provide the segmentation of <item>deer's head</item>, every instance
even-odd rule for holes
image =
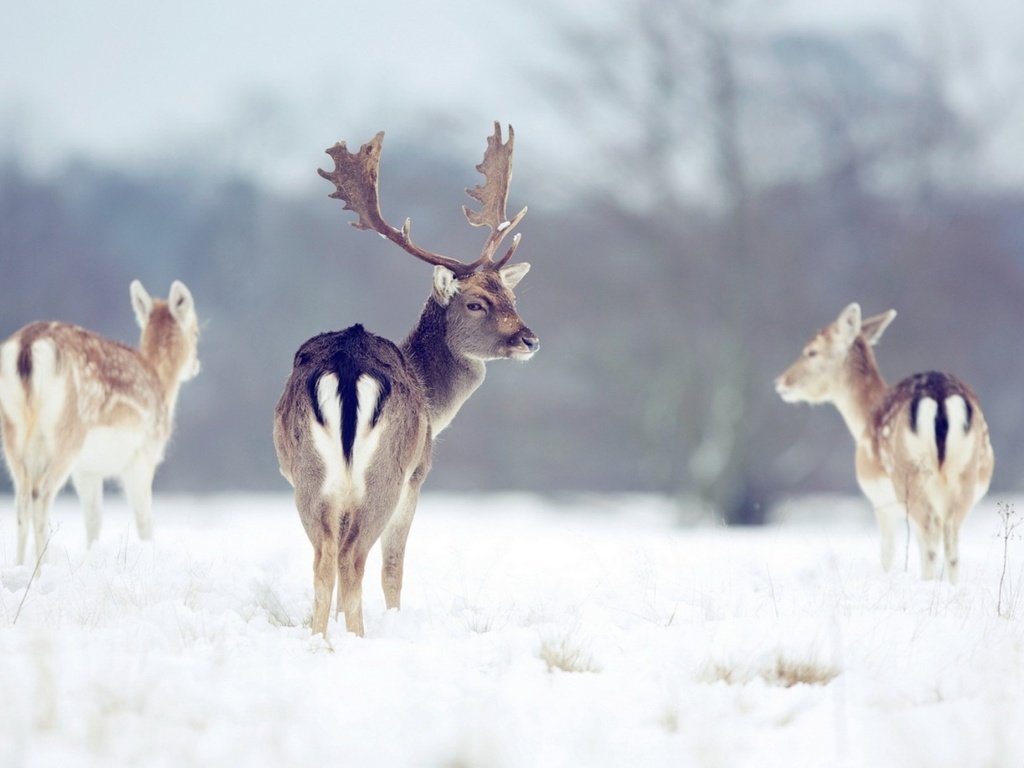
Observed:
[[[162,379],[168,382],[183,382],[196,376],[200,368],[197,353],[199,327],[192,294],[184,283],[176,280],[172,283],[168,299],[153,299],[140,282],[136,280],[131,283],[130,290],[133,309],[141,332],[139,350],[143,357],[150,361],[159,373]]]
[[[506,253],[496,262],[493,258],[501,243],[527,213],[525,207],[510,220],[506,218],[506,206],[514,144],[514,132],[510,125],[508,141],[503,143],[500,125],[496,122],[482,162],[476,169],[485,176],[485,184],[466,191],[482,206],[478,212],[463,205],[464,214],[471,225],[488,227],[492,230],[479,258],[468,264],[415,246],[410,237],[411,221],[407,218],[401,231],[389,225],[380,212],[378,186],[379,163],[384,133],[380,132],[353,155],[342,141],[326,151],[335,161],[335,171],[317,170],[321,176],[334,184],[336,189],[330,196],[343,201],[345,209],[354,211],[360,218],[351,224],[357,228],[375,231],[417,258],[435,265],[431,300],[444,310],[446,340],[453,351],[480,360],[507,358],[527,360],[539,349],[539,339],[522,321],[516,309],[514,289],[531,267],[528,263],[508,264],[521,239],[517,232]]]
[[[529,263],[518,263],[495,270],[486,270],[470,274],[459,279],[445,266],[435,266],[432,300],[445,309],[445,325],[446,339],[450,348],[462,355],[481,360],[509,358],[527,361],[537,350],[540,342],[518,315],[513,290],[530,268]]]
[[[850,369],[872,353],[870,347],[876,344],[889,324],[897,316],[894,309],[863,320],[859,304],[851,303],[839,315],[835,321],[821,329],[805,346],[795,362],[775,380],[775,389],[784,401],[817,404],[836,400],[841,388],[847,385],[855,372]]]

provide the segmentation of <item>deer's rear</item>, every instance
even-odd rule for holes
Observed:
[[[977,398],[967,385],[952,375],[935,371],[907,377],[892,388],[874,415],[873,430],[874,450],[883,469],[892,482],[894,496],[915,522],[919,533],[923,577],[934,578],[938,571],[940,550],[944,550],[947,575],[954,582],[958,572],[958,531],[969,511],[987,492],[992,476],[994,461],[986,422]]]

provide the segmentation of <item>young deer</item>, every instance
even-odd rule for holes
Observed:
[[[20,329],[0,346],[0,420],[5,458],[14,484],[18,531],[17,562],[23,564],[30,520],[34,530],[37,558],[42,556],[48,532],[48,516],[55,495],[71,477],[85,513],[87,539],[90,546],[98,536],[104,477],[118,477],[132,506],[140,538],[151,538],[151,486],[156,467],[161,461],[172,429],[173,415],[180,384],[198,373],[196,350],[199,330],[192,295],[182,282],[173,282],[168,300],[152,299],[137,279],[130,285],[131,302],[142,333],[138,351],[74,325],[57,322],[37,322]]]
[[[318,171],[337,188],[331,196],[359,215],[354,227],[373,230],[434,267],[432,292],[415,327],[400,345],[365,331],[361,325],[314,337],[301,346],[275,412],[274,439],[281,472],[294,488],[297,510],[314,550],[314,604],[312,632],[326,634],[337,574],[339,591],[336,615],[344,611],[347,632],[363,635],[362,583],[367,553],[379,538],[382,546],[382,582],[387,608],[399,608],[405,547],[421,486],[431,466],[432,440],[449,425],[458,410],[484,379],[487,359],[530,359],[540,342],[517,314],[513,290],[529,269],[529,263],[507,264],[520,241],[517,233],[508,251],[496,263],[492,258],[501,242],[526,214],[525,207],[509,222],[505,213],[514,142],[512,127],[504,144],[498,123],[478,169],[486,183],[466,192],[483,206],[480,211],[462,209],[471,225],[490,227],[491,233],[478,260],[468,264],[419,249],[410,239],[410,221],[399,231],[385,222],[379,208],[377,183],[382,131],[353,155],[342,142],[327,150],[337,165],[333,172]]]
[[[922,579],[938,577],[938,551],[944,541],[946,576],[955,584],[958,570],[958,531],[964,519],[989,488],[994,462],[988,429],[977,398],[964,383],[949,374],[933,372],[915,374],[890,387],[884,382],[871,347],[876,344],[897,313],[893,310],[862,320],[859,304],[851,304],[806,345],[800,357],[774,383],[784,402],[834,403],[856,441],[855,469],[859,487],[872,503],[881,534],[881,562],[887,572],[891,567],[898,524],[907,514],[914,523],[920,549]]]

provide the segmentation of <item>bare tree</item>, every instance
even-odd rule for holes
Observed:
[[[549,79],[547,88],[574,112],[593,115],[589,123],[607,127],[608,135],[594,138],[607,144],[601,171],[607,183],[594,179],[608,201],[637,223],[638,248],[659,253],[658,264],[669,272],[653,286],[653,298],[669,317],[684,318],[687,334],[670,333],[663,337],[655,356],[659,364],[646,380],[643,422],[649,454],[645,464],[651,482],[671,494],[693,490],[737,521],[751,518],[740,477],[744,450],[736,437],[746,419],[750,379],[747,354],[750,256],[749,165],[744,146],[742,76],[738,59],[752,43],[737,27],[736,3],[729,0],[644,0],[594,15],[604,23],[588,30],[569,24],[560,32],[583,70]],[[707,247],[695,249],[694,219],[679,214],[695,205],[712,209],[716,220]],[[685,296],[689,284],[696,295]]]

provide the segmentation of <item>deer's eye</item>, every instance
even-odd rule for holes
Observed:
[[[484,304],[474,301],[467,303],[467,309],[473,312],[481,312],[485,310]]]
[[[811,358],[816,357],[818,353],[817,350],[813,349],[808,349],[805,353],[805,357]]]

